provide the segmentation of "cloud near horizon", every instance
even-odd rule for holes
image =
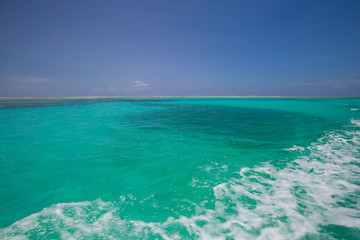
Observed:
[[[322,95],[343,96],[352,94],[353,96],[358,95],[357,92],[360,91],[360,78],[357,72],[346,76],[332,79],[322,80],[317,80],[301,82],[297,82],[291,83],[291,86],[294,87],[306,90],[308,90],[310,95]]]
[[[48,78],[43,78],[35,76],[19,75],[14,75],[10,74],[0,73],[0,97],[26,97],[47,96],[51,94],[51,91],[53,91],[54,86],[53,82],[58,83],[56,80]]]
[[[30,84],[34,83],[53,82],[56,80],[48,78],[43,78],[32,76],[19,75],[15,75],[0,73],[0,83],[28,83]]]
[[[139,80],[135,80],[137,81],[132,82],[132,87],[135,88],[141,88],[149,86],[149,84],[141,81]]]

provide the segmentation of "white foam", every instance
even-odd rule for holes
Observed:
[[[305,148],[300,146],[294,145],[293,146],[293,147],[285,149],[283,150],[290,151],[300,151],[301,152],[305,150]]]
[[[360,120],[355,119],[351,119],[351,123],[357,126],[360,126]]]
[[[358,111],[360,109],[358,108],[352,108],[349,110],[354,111]]]
[[[360,224],[359,186],[360,164],[360,131],[349,131],[337,131],[329,133],[309,147],[310,155],[303,156],[281,168],[268,163],[252,168],[242,168],[239,172],[238,176],[218,185],[213,188],[215,203],[215,208],[205,208],[206,204],[196,205],[197,213],[190,217],[180,216],[176,218],[170,217],[164,222],[127,221],[120,219],[116,213],[117,208],[110,202],[97,201],[77,203],[59,204],[44,209],[40,212],[23,219],[0,231],[0,239],[29,239],[30,233],[43,225],[52,231],[58,232],[63,239],[95,238],[94,236],[109,239],[129,238],[134,239],[152,238],[173,239],[185,239],[191,236],[202,239],[299,239],[309,234],[320,234],[320,227],[333,224],[346,227],[359,228]],[[351,119],[352,124],[359,125],[359,120]],[[294,145],[295,150],[305,150]],[[176,231],[168,231],[168,229],[183,229]],[[323,230],[321,234],[327,234]],[[323,236],[324,239],[331,236]]]

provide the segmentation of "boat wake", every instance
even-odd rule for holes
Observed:
[[[98,200],[89,202],[69,203],[62,203],[54,205],[14,223],[10,226],[0,230],[0,239],[60,238],[65,239],[95,238],[114,239],[146,239],[150,238],[167,239],[298,239],[306,236],[325,239],[331,239],[335,231],[324,231],[328,229],[341,228],[346,229],[347,237],[357,239],[360,235],[360,166],[360,121],[351,119],[352,125],[345,129],[327,133],[307,148],[306,154],[283,166],[268,163],[252,168],[243,168],[239,171],[238,176],[218,185],[213,188],[214,200],[214,208],[205,208],[205,201],[201,204],[194,204],[197,213],[189,217],[179,215],[177,218],[169,217],[165,222],[151,222],[129,219],[122,219],[118,213],[122,206],[117,203]],[[304,150],[297,148],[288,150]]]

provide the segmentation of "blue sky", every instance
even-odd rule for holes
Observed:
[[[336,96],[360,96],[360,1],[333,1],[329,0],[319,1],[257,1],[157,1],[93,1],[47,0],[39,1],[1,0],[0,5],[0,97],[99,96],[209,95]]]

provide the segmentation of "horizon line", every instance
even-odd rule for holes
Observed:
[[[32,99],[94,99],[99,98],[104,99],[117,98],[121,99],[132,98],[360,98],[360,96],[262,96],[253,95],[249,96],[82,96],[60,97],[0,97],[0,100],[6,100],[27,99],[31,100]]]

